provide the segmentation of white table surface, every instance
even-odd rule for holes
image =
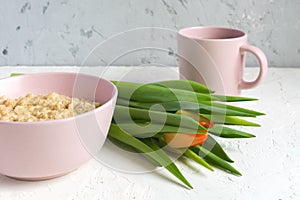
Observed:
[[[264,82],[256,88],[243,92],[243,96],[259,97],[259,102],[249,102],[241,104],[247,108],[252,108],[265,112],[266,116],[260,117],[254,121],[261,123],[262,127],[244,129],[256,134],[257,138],[238,140],[219,140],[229,154],[236,161],[233,165],[244,174],[240,177],[231,175],[219,170],[211,172],[200,166],[187,162],[176,161],[176,163],[185,176],[194,185],[194,190],[189,190],[182,186],[174,177],[164,170],[160,169],[146,173],[133,173],[114,169],[106,164],[93,159],[75,171],[63,177],[46,181],[34,182],[26,182],[14,180],[0,175],[0,200],[42,200],[58,199],[69,200],[86,199],[90,200],[111,199],[143,199],[147,200],[154,199],[228,199],[247,200],[254,199],[271,200],[300,199],[300,124],[296,122],[300,120],[300,69],[284,68],[271,68]],[[176,79],[178,76],[176,68],[168,67],[146,67],[142,68],[136,67],[111,67],[107,68],[95,67],[80,68],[70,67],[0,67],[0,78],[9,76],[11,72],[29,73],[45,71],[73,71],[103,76],[108,79],[139,81],[156,81],[166,79]],[[254,77],[257,72],[257,68],[246,69],[246,77]],[[120,158],[125,164],[133,161],[129,159]],[[114,153],[104,148],[104,153]],[[136,165],[142,164],[141,161],[136,161]]]

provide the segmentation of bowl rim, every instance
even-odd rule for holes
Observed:
[[[77,115],[70,117],[60,119],[50,120],[39,121],[27,122],[17,122],[0,120],[0,125],[6,124],[9,125],[40,125],[52,123],[61,123],[70,121],[74,121],[78,120],[78,119],[92,114],[102,109],[107,106],[115,99],[117,99],[118,91],[117,87],[110,81],[104,78],[103,78],[96,76],[83,73],[73,72],[37,72],[39,73],[22,74],[24,75],[1,78],[0,81],[10,79],[16,79],[21,78],[25,76],[34,76],[59,74],[63,74],[76,75],[85,76],[93,78],[98,78],[96,79],[102,80],[109,83],[109,84],[113,86],[113,94],[111,98],[103,104],[102,103],[99,107],[87,112]]]

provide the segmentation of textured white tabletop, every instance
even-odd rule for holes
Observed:
[[[262,127],[244,129],[255,134],[257,137],[252,139],[234,140],[223,139],[219,140],[229,154],[235,161],[234,166],[242,172],[243,176],[239,177],[217,170],[210,172],[202,167],[183,160],[176,162],[180,169],[193,186],[194,190],[189,190],[179,184],[175,178],[164,170],[160,169],[146,173],[138,173],[126,172],[114,169],[106,163],[92,160],[75,171],[63,177],[46,181],[36,182],[26,182],[14,180],[0,175],[0,200],[45,200],[52,199],[73,200],[132,199],[165,199],[169,198],[176,199],[235,199],[239,200],[266,199],[282,200],[289,199],[300,199],[300,124],[296,122],[300,120],[300,92],[299,87],[300,69],[276,68],[271,68],[264,82],[255,89],[242,92],[244,96],[259,97],[259,102],[248,102],[240,105],[249,108],[253,108],[268,114],[255,120],[260,123]],[[146,67],[142,68],[134,67],[110,67],[105,69],[97,67],[82,68],[66,67],[0,67],[0,78],[9,76],[11,72],[29,73],[43,71],[73,71],[103,76],[108,79],[139,81],[156,81],[166,79],[176,79],[178,76],[176,68],[168,67]],[[120,158],[105,146],[103,152],[107,156],[119,162],[135,165],[143,165],[143,160],[134,160],[134,162],[129,158]],[[251,68],[246,70],[246,76],[250,79],[256,75],[258,68]]]

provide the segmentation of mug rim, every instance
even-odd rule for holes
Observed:
[[[244,31],[237,29],[227,27],[217,26],[195,26],[191,27],[186,27],[181,29],[177,32],[178,34],[179,35],[186,38],[202,41],[229,41],[238,40],[247,37],[247,35]],[[240,35],[226,38],[213,38],[197,37],[190,34],[184,32],[191,30],[196,30],[194,29],[202,30],[206,30],[211,29],[235,32]]]

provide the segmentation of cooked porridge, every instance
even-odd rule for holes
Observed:
[[[9,99],[4,97],[0,97],[0,120],[8,121],[21,122],[28,122],[48,120],[53,120],[65,118],[84,113],[92,110],[100,106],[99,103],[77,98],[73,98],[53,92],[46,95],[36,95],[28,94],[24,97],[21,97],[17,99]]]

